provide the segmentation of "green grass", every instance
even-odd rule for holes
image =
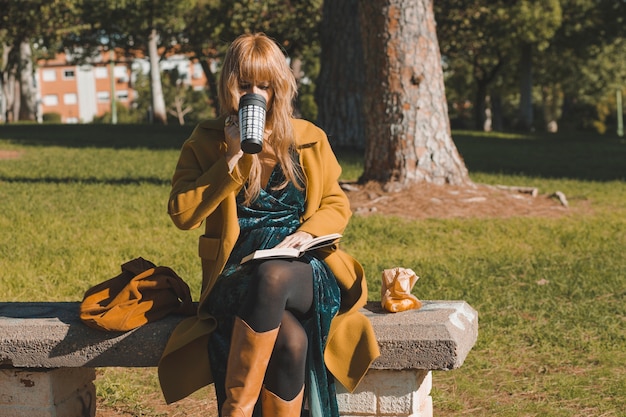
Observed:
[[[395,266],[411,267],[420,277],[413,291],[421,299],[464,299],[479,312],[479,339],[460,370],[434,373],[433,398],[437,416],[621,416],[626,388],[626,255],[626,140],[593,136],[488,135],[455,131],[454,139],[474,182],[534,186],[543,191],[563,190],[572,206],[572,214],[560,218],[436,219],[412,221],[380,216],[354,217],[345,235],[344,247],[365,265],[371,300],[379,299],[381,270]],[[199,293],[200,271],[195,238],[202,231],[183,232],[174,228],[165,211],[170,179],[181,144],[192,128],[136,126],[50,126],[18,125],[0,127],[0,150],[20,150],[21,158],[0,161],[0,301],[60,300],[77,302],[88,287],[118,274],[121,263],[138,256],[171,267],[189,283],[196,299]],[[161,416],[145,398],[160,402],[154,371],[100,370],[97,382],[99,400],[107,406],[125,409],[130,415]],[[359,155],[340,152],[345,180],[356,180],[362,167]],[[590,210],[575,210],[585,204]]]

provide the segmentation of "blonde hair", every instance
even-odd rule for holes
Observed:
[[[292,152],[295,148],[295,136],[291,122],[293,111],[293,102],[297,93],[296,81],[283,53],[277,43],[262,33],[240,35],[228,48],[223,64],[218,85],[218,98],[221,115],[235,114],[238,110],[240,80],[253,83],[268,81],[274,93],[268,106],[266,128],[273,131],[268,139],[274,150],[285,174],[286,181],[278,187],[284,187],[289,180],[300,189],[303,175],[293,159]],[[253,155],[253,163],[246,187],[245,204],[248,205],[257,198],[262,187],[261,180],[261,166],[257,155]]]

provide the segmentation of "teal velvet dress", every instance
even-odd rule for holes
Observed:
[[[245,302],[250,281],[257,264],[251,263],[243,265],[238,264],[242,258],[257,249],[271,248],[296,231],[299,225],[299,219],[304,210],[305,199],[303,193],[291,183],[278,191],[272,188],[285,180],[282,170],[278,164],[272,173],[267,187],[261,191],[259,198],[249,207],[243,206],[243,191],[237,196],[240,233],[238,240],[225,268],[212,290],[207,303],[211,314],[217,318],[218,326],[209,341],[209,358],[214,379],[217,398],[220,408],[226,398],[224,383],[232,329],[235,317]],[[340,304],[340,290],[333,274],[324,262],[307,253],[297,261],[310,263],[313,273],[313,289],[314,297],[312,313],[300,321],[308,336],[308,352],[305,383],[305,400],[311,417],[339,417],[334,380],[324,365],[323,354],[332,318],[338,313]],[[259,402],[253,416],[261,416]]]

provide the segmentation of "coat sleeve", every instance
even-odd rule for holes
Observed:
[[[168,212],[175,225],[182,229],[193,229],[199,227],[205,218],[207,218],[230,193],[235,192],[244,184],[251,167],[251,157],[246,155],[242,157],[234,170],[230,173],[224,154],[224,144],[221,138],[222,132],[198,126],[187,141],[183,145],[173,177],[171,190],[168,203]]]
[[[303,149],[303,165],[307,181],[307,204],[299,230],[307,232],[315,236],[333,233],[342,233],[345,229],[352,214],[349,201],[339,184],[339,177],[341,173],[341,167],[336,158],[325,134],[321,130],[314,128],[315,135],[319,135],[319,140],[308,149]],[[310,127],[309,131],[314,129]]]

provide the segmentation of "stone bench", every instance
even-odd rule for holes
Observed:
[[[78,302],[0,302],[0,417],[74,417],[95,416],[96,400],[94,383],[96,367],[155,367],[170,333],[181,318],[172,316],[125,333],[102,332],[85,326],[78,318]],[[381,355],[373,364],[356,391],[350,394],[337,383],[339,408],[342,416],[403,416],[422,417],[433,416],[433,407],[430,392],[432,385],[432,371],[457,369],[462,365],[477,338],[478,320],[476,311],[464,301],[425,301],[421,309],[392,314],[385,312],[378,303],[370,302],[362,311],[371,321],[379,342]]]

